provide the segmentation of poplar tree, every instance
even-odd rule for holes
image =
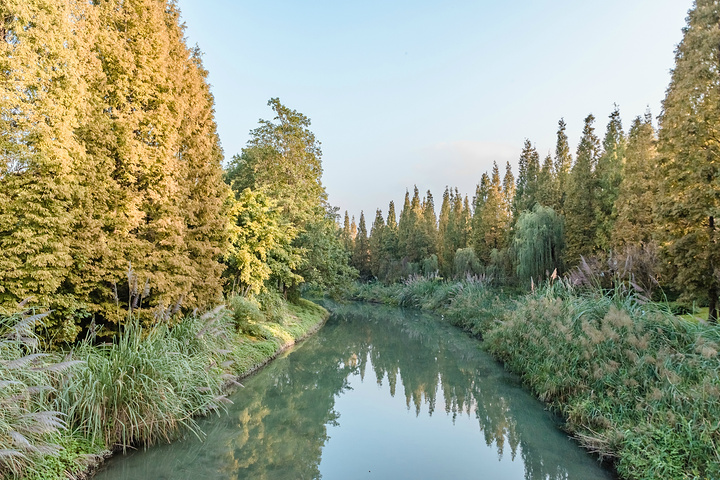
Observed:
[[[717,323],[718,307],[720,252],[716,222],[720,205],[719,159],[720,152],[720,87],[718,46],[720,42],[720,8],[715,0],[696,0],[694,8],[689,12],[683,38],[676,51],[674,68],[661,113],[659,134],[660,186],[657,204],[658,237],[666,261],[668,277],[678,289],[693,298],[706,298],[709,306],[709,321]]]
[[[613,225],[617,216],[614,206],[619,194],[619,189],[622,178],[625,159],[626,140],[621,121],[618,107],[616,106],[610,117],[603,142],[603,151],[598,160],[596,172],[598,191],[597,189],[596,204],[597,244],[601,249],[606,250],[610,249]]]
[[[620,185],[618,198],[615,203],[617,218],[613,227],[612,238],[612,243],[615,248],[627,245],[638,245],[650,243],[654,232],[654,216],[653,211],[656,200],[657,180],[657,141],[650,114],[648,112],[644,118],[638,117],[634,120],[629,132],[625,158],[624,174]]]
[[[589,256],[596,252],[596,246],[597,226],[595,212],[595,197],[597,190],[597,184],[594,173],[598,158],[600,145],[593,127],[594,117],[591,113],[585,119],[582,137],[577,150],[576,161],[572,168],[569,179],[565,206],[566,258],[565,264],[569,267],[575,265],[579,261],[581,256]]]

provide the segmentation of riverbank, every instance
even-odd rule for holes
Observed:
[[[171,328],[164,325],[148,328],[132,320],[113,343],[98,344],[93,337],[63,354],[40,351],[33,327],[40,317],[29,312],[18,312],[0,317],[0,377],[4,382],[0,395],[0,477],[11,479],[85,479],[110,453],[171,441],[188,429],[202,437],[194,419],[222,408],[226,393],[239,385],[239,381],[270,361],[292,345],[318,330],[330,316],[325,309],[304,299],[294,303],[285,302],[275,296],[262,303],[239,298],[202,316],[187,316]]]
[[[720,360],[720,329],[715,326],[683,320],[673,315],[663,305],[644,302],[630,291],[618,289],[611,293],[587,290],[581,291],[559,281],[527,295],[512,296],[478,282],[446,282],[436,279],[417,278],[402,284],[386,287],[379,285],[360,286],[355,295],[356,299],[434,310],[452,322],[484,340],[485,348],[520,377],[535,395],[564,417],[565,427],[584,447],[613,463],[622,479],[653,479],[720,478]]]

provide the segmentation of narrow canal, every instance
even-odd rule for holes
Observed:
[[[199,424],[206,435],[202,442],[190,434],[178,442],[114,457],[96,476],[97,480],[216,479],[288,480],[322,478],[326,480],[382,479],[603,480],[615,478],[557,428],[557,420],[493,359],[479,348],[479,343],[453,327],[427,314],[365,304],[330,305],[333,315],[320,332],[243,382],[245,386],[233,395],[227,412],[202,419]]]

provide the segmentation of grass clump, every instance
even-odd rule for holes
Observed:
[[[74,349],[73,354],[84,362],[63,385],[58,394],[58,407],[68,415],[68,420],[86,437],[111,449],[125,449],[133,445],[148,446],[160,440],[169,441],[176,437],[181,427],[186,427],[199,433],[194,420],[195,416],[217,408],[223,400],[221,392],[225,379],[224,363],[232,337],[225,311],[217,310],[207,315],[186,317],[172,329],[163,324],[152,327],[143,327],[137,320],[131,319],[111,343],[97,345],[89,338]]]
[[[511,370],[519,374],[539,398],[549,403],[567,418],[567,429],[577,436],[582,444],[600,455],[614,460],[621,476],[628,479],[683,478],[720,478],[720,360],[720,331],[715,327],[683,321],[658,304],[646,303],[630,292],[617,291],[611,295],[589,292],[577,292],[567,285],[558,282],[520,300],[517,309],[503,322],[486,335],[486,347]]]

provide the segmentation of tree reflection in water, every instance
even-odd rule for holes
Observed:
[[[335,408],[337,399],[352,389],[349,380],[357,375],[366,382],[373,376],[378,385],[388,385],[390,396],[404,396],[407,407],[417,416],[445,415],[453,423],[461,416],[475,416],[487,446],[495,450],[499,460],[508,456],[515,462],[523,462],[524,479],[611,479],[611,474],[598,468],[590,458],[554,428],[552,417],[518,385],[517,381],[479,349],[479,344],[452,327],[424,314],[365,304],[329,305],[333,316],[319,333],[294,351],[279,359],[245,382],[246,387],[235,394],[227,414],[202,420],[201,425],[207,436],[202,442],[191,437],[171,445],[158,446],[125,459],[113,459],[108,470],[97,477],[103,480],[124,478],[285,479],[312,479],[321,477],[322,452],[329,440],[328,429],[343,423]],[[574,473],[577,464],[582,466],[582,473]]]

